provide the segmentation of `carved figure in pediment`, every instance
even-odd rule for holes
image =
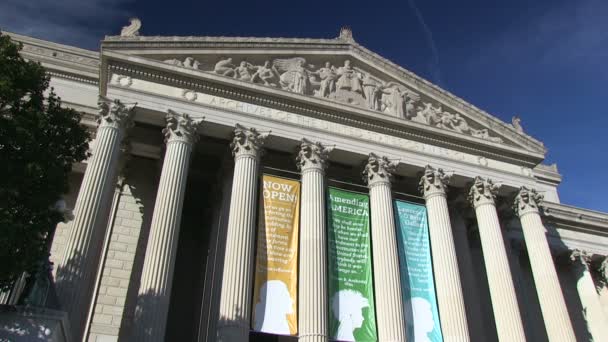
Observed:
[[[406,119],[413,120],[417,115],[416,111],[415,110],[415,103],[419,101],[420,100],[420,96],[419,94],[408,89],[406,89],[405,94],[405,117]]]
[[[250,79],[254,83],[262,83],[267,86],[278,87],[279,83],[280,76],[277,70],[271,65],[270,61],[265,61],[263,65],[257,66],[257,70]]]
[[[200,63],[195,59],[191,57],[188,57],[184,60],[183,65],[185,67],[195,69],[199,69]]]
[[[470,129],[472,137],[475,137],[487,140],[494,142],[501,143],[503,142],[501,138],[497,137],[494,137],[490,136],[488,129],[484,128],[485,129],[474,129]]]
[[[178,66],[183,67],[183,62],[177,59],[167,59],[169,60],[165,60],[162,62],[169,64]]]
[[[455,115],[449,112],[445,111],[444,111],[440,113],[439,121],[435,126],[439,128],[454,130],[455,124]]]
[[[385,107],[384,111],[389,113],[398,117],[405,118],[405,100],[406,96],[405,91],[402,90],[399,84],[393,82],[389,82],[386,86],[387,87],[381,91],[387,95],[383,97],[383,102]]]
[[[430,126],[435,126],[441,122],[441,114],[443,111],[440,105],[438,108],[433,107],[431,103],[423,103],[423,107],[418,107],[418,116],[423,116],[426,120],[427,124],[432,125]]]
[[[244,81],[251,81],[252,79],[252,71],[254,70],[254,66],[251,64],[245,61],[241,61],[239,65],[239,66],[234,69],[234,78],[237,79]]]
[[[172,59],[164,60],[164,63],[175,65],[180,67],[184,67],[194,69],[199,69],[200,63],[195,59],[191,57],[186,57],[183,62],[181,60],[177,59]]]
[[[324,67],[321,68],[315,72],[319,77],[321,81],[320,83],[320,87],[317,93],[318,96],[327,98],[331,93],[335,92],[336,88],[336,81],[337,77],[336,68],[332,66],[330,62],[326,62]]]
[[[215,64],[214,69],[214,73],[225,76],[232,77],[235,75],[235,71],[236,67],[232,62],[232,58],[228,58],[219,61]]]
[[[459,133],[470,134],[470,128],[466,120],[457,113],[455,115],[454,113],[453,124],[453,129]]]
[[[278,71],[282,73],[280,77],[280,82],[284,89],[300,94],[310,94],[312,89],[310,79],[313,73],[307,68],[305,59],[301,57],[296,57],[289,59],[278,59],[274,60],[273,65]],[[310,67],[315,67],[311,65]]]
[[[384,85],[383,85],[378,81],[370,76],[370,74],[365,74],[362,81],[363,85],[364,95],[366,99],[367,103],[367,108],[373,110],[382,110],[382,103],[381,98],[383,94]]]
[[[337,70],[338,80],[336,85],[337,89],[346,90],[356,92],[362,94],[363,92],[361,79],[358,72],[352,68],[350,60],[344,60],[344,66],[338,68]]]

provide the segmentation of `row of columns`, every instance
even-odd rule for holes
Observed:
[[[65,309],[69,312],[74,339],[81,339],[86,313],[91,304],[92,283],[100,254],[105,206],[111,193],[121,142],[132,119],[132,107],[102,98],[96,148],[86,170],[75,209],[75,217],[64,257],[58,268],[58,292]],[[169,110],[165,130],[166,149],[140,284],[138,309],[147,313],[135,328],[134,339],[138,341],[162,341],[164,337],[189,160],[201,121]],[[232,192],[227,231],[225,258],[217,334],[218,341],[247,341],[249,332],[251,306],[259,160],[267,133],[236,125],[231,146],[235,161]],[[304,341],[328,341],[327,294],[327,252],[325,206],[325,169],[330,149],[303,139],[298,157],[302,185],[300,261],[299,314],[300,339]],[[364,173],[370,195],[377,324],[380,341],[406,341],[399,271],[396,232],[391,191],[391,177],[396,165],[385,157],[370,154]],[[434,271],[442,332],[445,341],[470,341],[461,282],[445,190],[450,178],[441,170],[427,166],[420,183],[427,207]],[[477,177],[468,195],[476,213],[498,336],[500,341],[526,341],[495,203],[497,186],[487,179]],[[538,209],[541,198],[534,190],[522,188],[515,201],[515,210],[520,218],[544,320],[550,341],[575,341],[572,325],[569,318]],[[140,298],[154,298],[147,302]]]

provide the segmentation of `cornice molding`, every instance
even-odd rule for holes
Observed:
[[[463,152],[504,161],[527,167],[534,167],[543,158],[520,148],[499,144],[476,138],[381,114],[331,101],[321,100],[311,97],[287,92],[264,86],[248,83],[201,71],[177,67],[161,62],[148,60],[144,58],[125,55],[109,51],[106,58],[108,80],[112,73],[195,91],[242,101],[340,123],[421,142],[444,147]]]
[[[586,231],[590,231],[594,233],[600,233],[608,236],[608,213],[601,212],[579,208],[563,204],[544,201],[542,205],[543,209],[543,218],[558,227],[563,227],[573,230]]]

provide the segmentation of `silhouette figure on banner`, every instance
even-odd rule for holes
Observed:
[[[282,280],[270,280],[262,284],[260,290],[259,301],[255,306],[255,315],[254,328],[256,331],[286,335],[290,335],[290,330],[287,315],[293,314],[293,303],[287,286]]]
[[[423,298],[419,297],[414,297],[407,301],[405,306],[408,337],[408,341],[419,342],[431,342],[428,334],[433,331],[435,323],[433,317],[432,308],[430,302]],[[414,336],[411,336],[412,332]]]
[[[348,289],[337,292],[332,299],[332,308],[334,316],[339,322],[338,330],[333,339],[340,341],[355,341],[354,334],[354,330],[362,327],[364,319],[362,312],[363,308],[369,307],[369,301],[358,291]]]

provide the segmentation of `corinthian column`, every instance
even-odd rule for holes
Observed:
[[[332,148],[325,148],[320,142],[313,143],[303,138],[297,160],[298,167],[301,171],[302,192],[301,197],[300,255],[299,276],[300,281],[299,288],[299,341],[314,342],[328,341],[327,259],[326,220],[324,172],[328,155]]]
[[[117,100],[112,101],[101,96],[98,102],[99,108],[98,126],[94,149],[88,163],[79,192],[74,211],[74,219],[69,229],[70,233],[62,260],[58,263],[57,274],[57,290],[62,308],[68,312],[73,340],[80,340],[84,330],[87,316],[92,300],[93,287],[99,263],[111,201],[113,194],[121,146],[127,128],[132,124],[132,120],[134,104],[128,106]]]
[[[534,190],[522,187],[515,199],[514,210],[520,219],[535,285],[549,341],[576,341],[575,336],[564,299],[551,253],[546,236],[546,230],[541,220],[538,207],[543,197]]]
[[[378,328],[378,341],[405,341],[405,321],[402,303],[403,298],[401,289],[395,221],[391,191],[391,176],[397,166],[385,157],[379,157],[374,154],[370,154],[363,174],[369,188],[371,209],[371,225],[374,272],[374,281],[376,304],[376,313]]]
[[[482,248],[495,321],[499,341],[525,341],[526,339],[511,273],[508,259],[494,200],[499,186],[494,184],[491,180],[476,177],[474,183],[469,192],[469,199],[475,210],[478,223],[480,239]]]
[[[134,325],[134,341],[164,341],[166,324],[172,285],[174,267],[181,221],[181,217],[191,153],[198,136],[197,132],[202,120],[193,120],[188,114],[179,114],[170,110],[166,116],[167,126],[162,131],[165,137],[166,149],[148,239],[137,303],[138,322]]]
[[[446,187],[449,181],[449,176],[444,173],[442,169],[436,170],[430,166],[426,166],[424,174],[420,181],[420,185],[427,207],[433,266],[441,322],[442,334],[445,341],[470,341],[463,294],[453,234],[446,197]]]
[[[570,252],[569,258],[573,266],[577,280],[576,284],[577,290],[581,303],[588,329],[594,341],[604,341],[608,336],[608,321],[605,316],[595,286],[590,270],[589,265],[591,261],[589,255],[583,251],[578,250],[574,250]]]
[[[222,282],[218,328],[218,342],[240,342],[248,340],[251,305],[254,242],[255,238],[256,216],[256,206],[258,182],[258,166],[261,149],[267,134],[261,134],[253,128],[248,129],[237,124],[234,133],[234,138],[231,145],[235,162],[231,200],[227,231],[224,267]]]

